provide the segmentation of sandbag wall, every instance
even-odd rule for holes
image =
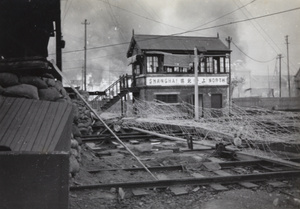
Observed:
[[[26,75],[19,74],[19,75],[12,73],[2,72],[0,75],[0,95],[16,97],[24,97],[30,99],[42,100],[64,102],[71,102],[69,97],[61,82],[53,77],[51,74],[45,73],[40,76]]]
[[[39,76],[27,74],[20,74],[5,72],[0,72],[0,95],[10,97],[24,97],[29,99],[42,100],[57,102],[65,102],[72,103],[72,101],[68,95],[62,84],[62,82],[54,78],[52,74],[46,73],[39,75]],[[76,138],[81,136],[80,131],[78,134],[78,128],[76,124],[78,124],[78,108],[76,104],[73,104],[74,108],[73,109],[74,114],[73,127],[75,126],[76,128],[72,130],[71,142],[70,159],[70,173],[73,177],[79,170],[79,163],[81,159],[80,154],[80,147],[76,139]]]

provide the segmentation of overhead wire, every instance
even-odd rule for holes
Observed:
[[[145,19],[151,21],[161,24],[165,25],[170,27],[179,29],[184,30],[184,29],[171,25],[164,23],[160,21],[158,21],[154,19],[149,18],[145,16],[139,14],[135,12],[133,12],[124,8],[114,5],[111,4],[107,2],[102,0],[97,0],[107,4],[109,4],[113,7],[118,8],[120,10],[125,11],[131,14]]]
[[[237,11],[240,10],[245,7],[255,2],[257,0],[252,0],[252,1],[246,4],[241,6],[234,10],[219,17],[205,23],[190,30],[194,30],[196,29],[204,26],[211,23],[216,21],[229,15],[232,14]]]
[[[243,54],[250,59],[256,62],[263,63],[267,63],[272,61],[276,59],[276,57],[273,58],[269,60],[264,61],[260,60],[258,60],[254,58],[251,57],[242,50],[232,41],[231,43]]]
[[[296,7],[296,8],[285,10],[278,12],[273,13],[259,16],[254,17],[241,20],[234,21],[218,25],[202,28],[199,29],[189,30],[183,32],[175,33],[168,35],[169,36],[175,36],[189,33],[199,31],[217,28],[240,23],[263,18],[272,16],[289,12],[295,11],[300,9],[300,7]],[[110,47],[120,46],[123,45],[131,43],[129,42],[121,42],[123,43],[118,43],[100,46],[95,47],[87,48],[87,50],[100,49]],[[64,54],[69,53],[80,52],[84,50],[85,49],[80,49],[76,50],[66,51],[63,52]],[[158,39],[167,36],[155,36],[157,37],[141,40],[144,41]]]

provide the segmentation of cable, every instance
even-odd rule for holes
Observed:
[[[231,43],[242,53],[249,58],[254,61],[261,63],[267,63],[274,60],[275,59],[277,58],[275,57],[271,59],[272,60],[262,61],[258,60],[251,57],[244,52],[232,41]]]
[[[111,6],[127,12],[129,13],[145,19],[161,24],[174,28],[184,30],[184,29],[176,27],[177,26],[173,26],[159,21],[146,17],[139,14],[123,8],[116,6],[102,0],[98,0],[104,3],[109,4]]]
[[[155,36],[157,37],[141,40],[144,41],[156,39],[157,39],[168,36],[175,36],[193,32],[205,30],[210,29],[227,26],[227,25],[231,25],[235,24],[252,20],[256,19],[260,19],[266,17],[268,17],[276,15],[294,11],[300,9],[300,7],[296,7],[296,8],[291,9],[273,13],[265,15],[255,17],[241,20],[231,22],[209,27],[198,29],[185,31],[185,32],[176,33],[168,35],[160,36]],[[129,42],[122,42],[124,43],[119,43],[106,45],[95,47],[88,48],[87,50],[100,49],[109,47],[113,47],[123,45],[131,43]],[[84,50],[85,49],[80,49],[76,50],[61,52],[65,54],[68,53],[80,52]],[[50,55],[52,55],[51,53]]]
[[[198,28],[213,22],[215,22],[215,21],[220,19],[233,13],[251,4],[255,2],[257,0],[254,0],[250,2],[249,3],[242,6],[234,10],[219,17],[211,21],[205,23],[190,30],[194,30]]]

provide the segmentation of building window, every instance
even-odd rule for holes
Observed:
[[[213,58],[212,57],[208,57],[207,59],[206,57],[206,63],[207,61],[206,66],[206,72],[209,73],[213,73],[213,66],[214,68],[213,62]]]
[[[156,100],[158,100],[162,102],[169,103],[178,103],[178,95],[176,94],[167,94],[165,95],[156,95]]]
[[[224,65],[224,57],[220,57],[220,73],[224,73],[225,72]]]
[[[158,72],[158,57],[156,56],[150,56],[148,57],[147,58],[147,73],[154,73]]]
[[[217,59],[213,59],[214,65],[214,72],[216,75],[219,71],[218,66],[218,60]]]
[[[165,66],[164,68],[164,72],[167,73],[188,73],[188,68],[186,67],[171,67]]]
[[[173,67],[163,67],[165,68],[165,72],[169,73],[173,73]]]
[[[206,62],[202,61],[200,63],[200,71],[201,73],[205,73],[205,63]]]
[[[138,65],[137,63],[134,67],[134,71],[135,75],[137,75],[141,74],[140,67],[139,63]]]
[[[226,57],[225,60],[225,67],[226,73],[229,73],[230,65],[229,60],[230,59]]]

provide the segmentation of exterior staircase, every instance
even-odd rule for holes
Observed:
[[[137,91],[137,89],[132,85],[133,83],[132,75],[126,75],[128,74],[121,76],[120,75],[119,79],[112,84],[107,88],[104,90],[105,94],[106,95],[100,95],[95,98],[91,102],[92,106],[96,109],[100,109],[103,112],[107,110],[119,101],[121,100],[121,102],[122,102],[121,98],[125,98],[128,93]]]

